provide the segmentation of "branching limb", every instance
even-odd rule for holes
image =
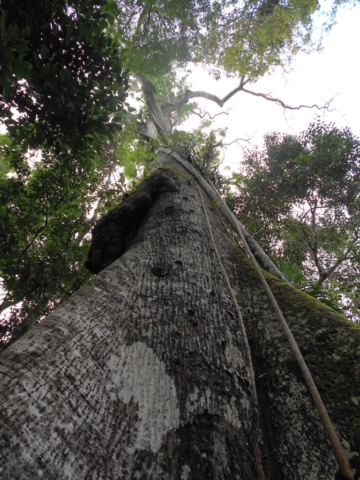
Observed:
[[[44,224],[37,230],[32,239],[27,245],[21,252],[18,259],[18,263],[19,265],[22,258],[25,254],[32,246],[37,238],[43,230],[47,227],[48,221],[47,202],[46,203],[46,216]]]
[[[251,141],[253,137],[249,138],[242,138],[240,137],[228,143],[218,142],[218,144],[214,146],[219,146],[223,147],[233,145],[231,144],[236,143],[242,148],[243,148],[241,144],[239,142],[241,141],[246,142],[251,145],[252,145],[250,139]]]
[[[237,93],[243,89],[243,85],[241,83],[238,87],[233,90],[227,95],[222,99],[215,95],[204,91],[198,91],[192,92],[194,91],[187,90],[179,100],[176,105],[177,108],[180,108],[192,98],[204,98],[209,100],[215,103],[221,107],[232,97]]]
[[[339,266],[345,261],[349,258],[345,255],[345,256],[337,260],[334,265],[327,270],[324,275],[324,278],[321,278],[317,283],[321,285],[321,284],[325,283],[324,282],[337,268]]]
[[[149,138],[156,139],[160,136],[159,135],[154,120],[151,119],[154,117],[148,118],[146,122],[139,120],[137,116],[127,111],[124,112],[125,123],[130,124],[134,124],[137,132],[140,136],[145,138],[147,141]]]
[[[253,137],[247,139],[243,138],[238,138],[230,142],[226,143],[224,143],[221,141],[214,145],[214,148],[218,147],[222,149],[223,155],[223,157],[222,162],[225,158],[225,151],[224,147],[229,146],[235,143],[244,151],[244,146],[239,142],[246,142],[252,145],[250,141]]]
[[[225,103],[237,93],[242,91],[251,95],[263,98],[268,101],[273,102],[281,106],[285,109],[290,110],[299,110],[303,108],[312,109],[333,111],[329,109],[331,103],[335,97],[326,102],[324,106],[320,106],[316,104],[312,105],[306,105],[302,104],[298,106],[294,107],[287,104],[283,101],[268,94],[257,92],[251,91],[243,87],[248,83],[249,80],[245,80],[242,78],[238,87],[237,87],[230,92],[224,97],[222,99],[215,95],[208,92],[202,91],[196,91],[186,90],[184,94],[180,98],[176,105],[176,108],[179,109],[192,98],[204,98],[211,101],[215,103],[221,107],[223,107]]]
[[[330,112],[334,110],[329,110],[330,105],[332,101],[333,101],[335,97],[334,97],[327,102],[326,102],[324,106],[319,106],[316,104],[309,106],[311,105],[306,105],[302,104],[296,107],[291,106],[287,104],[281,100],[277,98],[273,97],[269,94],[265,94],[260,92],[256,92],[243,88],[242,87],[242,91],[251,95],[263,98],[269,101],[281,106],[285,109],[290,110],[299,110],[303,108],[310,109],[325,110]]]
[[[319,275],[319,279],[318,282],[319,284],[323,283],[326,279],[327,278],[326,273],[324,269],[320,263],[317,253],[317,243],[316,239],[314,244],[313,246],[311,242],[302,223],[300,223],[300,227],[302,232],[305,243],[308,247],[308,252],[309,250],[310,255],[314,262]]]
[[[310,205],[309,209],[308,209],[304,212],[302,214],[299,219],[300,223],[302,224],[306,218],[307,216],[311,211],[311,207]]]
[[[355,257],[353,255],[349,255],[351,251],[351,249],[352,248],[348,247],[345,252],[343,256],[336,261],[333,266],[330,267],[325,273],[326,276],[323,281],[320,282],[320,281],[317,283],[321,284],[334,273],[334,272],[341,264],[347,260],[354,260]]]
[[[197,115],[202,119],[204,119],[207,114],[210,120],[212,120],[216,117],[222,115],[228,115],[230,110],[233,108],[228,109],[225,113],[224,111],[216,114],[212,116],[206,111],[202,114],[200,109],[201,108],[197,107],[198,112],[196,111],[192,112]]]
[[[294,107],[288,105],[280,99],[273,97],[269,94],[258,92],[254,92],[245,88],[245,85],[250,81],[242,77],[238,86],[222,98],[208,92],[202,91],[192,91],[188,89],[179,97],[177,102],[160,106],[158,99],[156,89],[152,82],[147,79],[140,73],[136,73],[134,76],[140,83],[143,91],[146,104],[149,110],[149,121],[144,125],[137,121],[137,129],[139,134],[148,138],[157,138],[159,133],[168,137],[171,131],[171,115],[168,111],[178,111],[193,98],[205,98],[217,104],[222,108],[224,104],[238,92],[243,91],[251,95],[260,97],[279,105],[288,110],[298,110],[302,108],[332,111],[328,109],[333,98],[323,106],[313,105],[301,105]],[[208,112],[194,111],[201,119],[208,115],[211,120],[218,116],[223,114],[228,115],[230,109],[226,112],[222,112],[211,116]]]

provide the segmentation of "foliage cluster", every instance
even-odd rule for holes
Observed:
[[[145,75],[152,76],[160,76],[171,71],[175,62],[179,66],[183,66],[193,59],[195,51],[199,42],[200,29],[203,24],[203,19],[207,12],[212,9],[210,0],[179,0],[175,2],[171,0],[144,0],[138,3],[131,0],[118,0],[118,5],[122,15],[116,19],[110,30],[111,34],[118,38],[123,47],[122,54],[126,67],[132,72],[140,72]]]
[[[117,43],[105,34],[110,14],[102,10],[103,1],[73,0],[28,1],[24,0],[15,1],[7,0],[1,3],[0,16],[0,119],[7,127],[9,132],[25,152],[29,148],[54,147],[57,152],[66,149],[77,150],[92,149],[91,145],[102,136],[109,136],[118,129],[122,119],[121,112],[127,86],[127,78],[123,71]],[[117,8],[112,13],[121,14]]]
[[[193,0],[189,1],[181,0],[174,2],[170,0],[145,0],[141,2],[134,2],[130,0],[118,0],[122,14],[110,28],[111,34],[118,38],[123,48],[123,56],[126,67],[133,72],[139,72],[151,78],[160,76],[171,71],[175,65],[182,67],[191,62],[205,65],[216,77],[225,72],[230,75],[256,80],[274,66],[288,64],[294,54],[301,50],[311,49],[312,15],[320,8],[317,0],[287,0],[282,2],[265,0],[248,0],[241,2],[230,0]]]
[[[334,307],[340,307],[352,318],[359,318],[360,286],[359,282],[360,264],[360,140],[353,135],[349,129],[340,129],[331,124],[327,125],[318,120],[311,124],[305,132],[298,136],[274,133],[265,137],[265,150],[256,149],[247,151],[242,174],[235,176],[235,185],[239,188],[234,195],[228,194],[228,200],[247,227],[268,253],[272,255],[285,275],[297,286]]]
[[[12,306],[12,311],[1,324],[0,344],[4,345],[12,334],[16,336],[49,311],[61,300],[77,289],[87,275],[83,265],[87,249],[86,236],[99,212],[112,205],[124,181],[119,170],[119,151],[114,145],[114,138],[123,145],[128,134],[118,135],[122,128],[124,103],[129,76],[122,68],[120,50],[117,40],[106,35],[106,29],[121,12],[114,1],[60,0],[26,2],[5,0],[0,6],[0,119],[6,126],[9,133],[0,140],[0,264],[2,296],[0,311]],[[111,184],[109,178],[115,175],[116,181]]]
[[[249,0],[244,2],[220,1],[213,2],[213,11],[208,15],[209,29],[209,35],[202,38],[202,44],[207,62],[223,68],[226,72],[255,80],[262,76],[268,71],[270,66],[281,65],[285,66],[298,51],[311,47],[312,15],[318,10],[319,6],[317,0],[291,0],[283,1],[275,0],[255,1]]]

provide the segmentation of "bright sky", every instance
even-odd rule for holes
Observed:
[[[290,111],[259,98],[240,92],[229,101],[222,109],[208,100],[201,103],[211,115],[231,109],[228,116],[222,115],[216,118],[216,127],[228,127],[227,141],[229,142],[239,137],[254,137],[251,141],[254,145],[261,145],[264,134],[275,131],[297,134],[304,130],[319,113],[326,122],[333,122],[339,127],[348,126],[354,134],[360,137],[360,103],[359,82],[360,68],[359,61],[360,33],[360,5],[353,8],[343,6],[338,13],[337,23],[323,39],[323,51],[319,53],[314,52],[309,55],[303,54],[298,55],[292,66],[292,71],[287,74],[280,69],[262,79],[256,84],[247,87],[257,92],[267,93],[282,100],[292,106],[317,104],[321,106],[335,96],[329,107],[335,111],[325,113],[312,109]],[[192,84],[192,90],[204,90],[222,97],[239,85],[236,79],[223,79],[217,81],[196,72]],[[236,144],[229,147],[226,152],[226,162],[235,166],[241,158],[242,151]]]

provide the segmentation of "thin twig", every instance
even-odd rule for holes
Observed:
[[[223,147],[225,146],[229,146],[234,143],[238,143],[240,147],[241,145],[237,142],[242,141],[246,142],[251,145],[253,144],[249,141],[254,137],[249,138],[251,139],[247,139],[241,138],[240,137],[228,143],[225,143],[219,142],[220,145],[216,145],[219,146]]]
[[[212,116],[210,114],[208,111],[206,111],[202,114],[198,112],[194,111],[192,112],[197,115],[202,119],[204,119],[207,114],[210,117],[208,118],[212,120],[216,117],[225,114],[223,115],[228,115],[230,110],[231,110],[234,108],[232,107],[225,112],[223,111],[216,114]],[[199,107],[196,108],[201,112],[201,111]]]
[[[302,104],[298,106],[294,107],[286,104],[286,103],[279,99],[271,96],[270,94],[265,94],[260,92],[256,92],[243,88],[242,87],[242,91],[251,95],[263,98],[269,101],[281,106],[285,109],[290,110],[299,110],[303,108],[310,109],[325,110],[332,113],[333,109],[329,111],[329,107],[331,103],[334,99],[335,97],[331,98],[328,102],[326,102],[324,106],[319,106],[316,104],[309,106],[311,105],[306,105]]]

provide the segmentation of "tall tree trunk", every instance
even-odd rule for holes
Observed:
[[[124,253],[43,321],[1,355],[0,479],[172,479],[176,480],[223,479],[249,480],[258,478],[253,437],[258,437],[262,463],[266,480],[334,479],[337,466],[323,427],[275,315],[247,257],[233,243],[211,203],[204,199],[216,243],[237,300],[242,309],[251,346],[260,406],[260,424],[254,426],[250,378],[236,311],[212,245],[199,191],[187,173],[161,170],[144,187],[101,223],[103,229],[91,262],[99,270],[119,254]],[[354,468],[359,470],[360,422],[360,332],[356,327],[329,309],[268,274],[269,282],[298,340]]]

